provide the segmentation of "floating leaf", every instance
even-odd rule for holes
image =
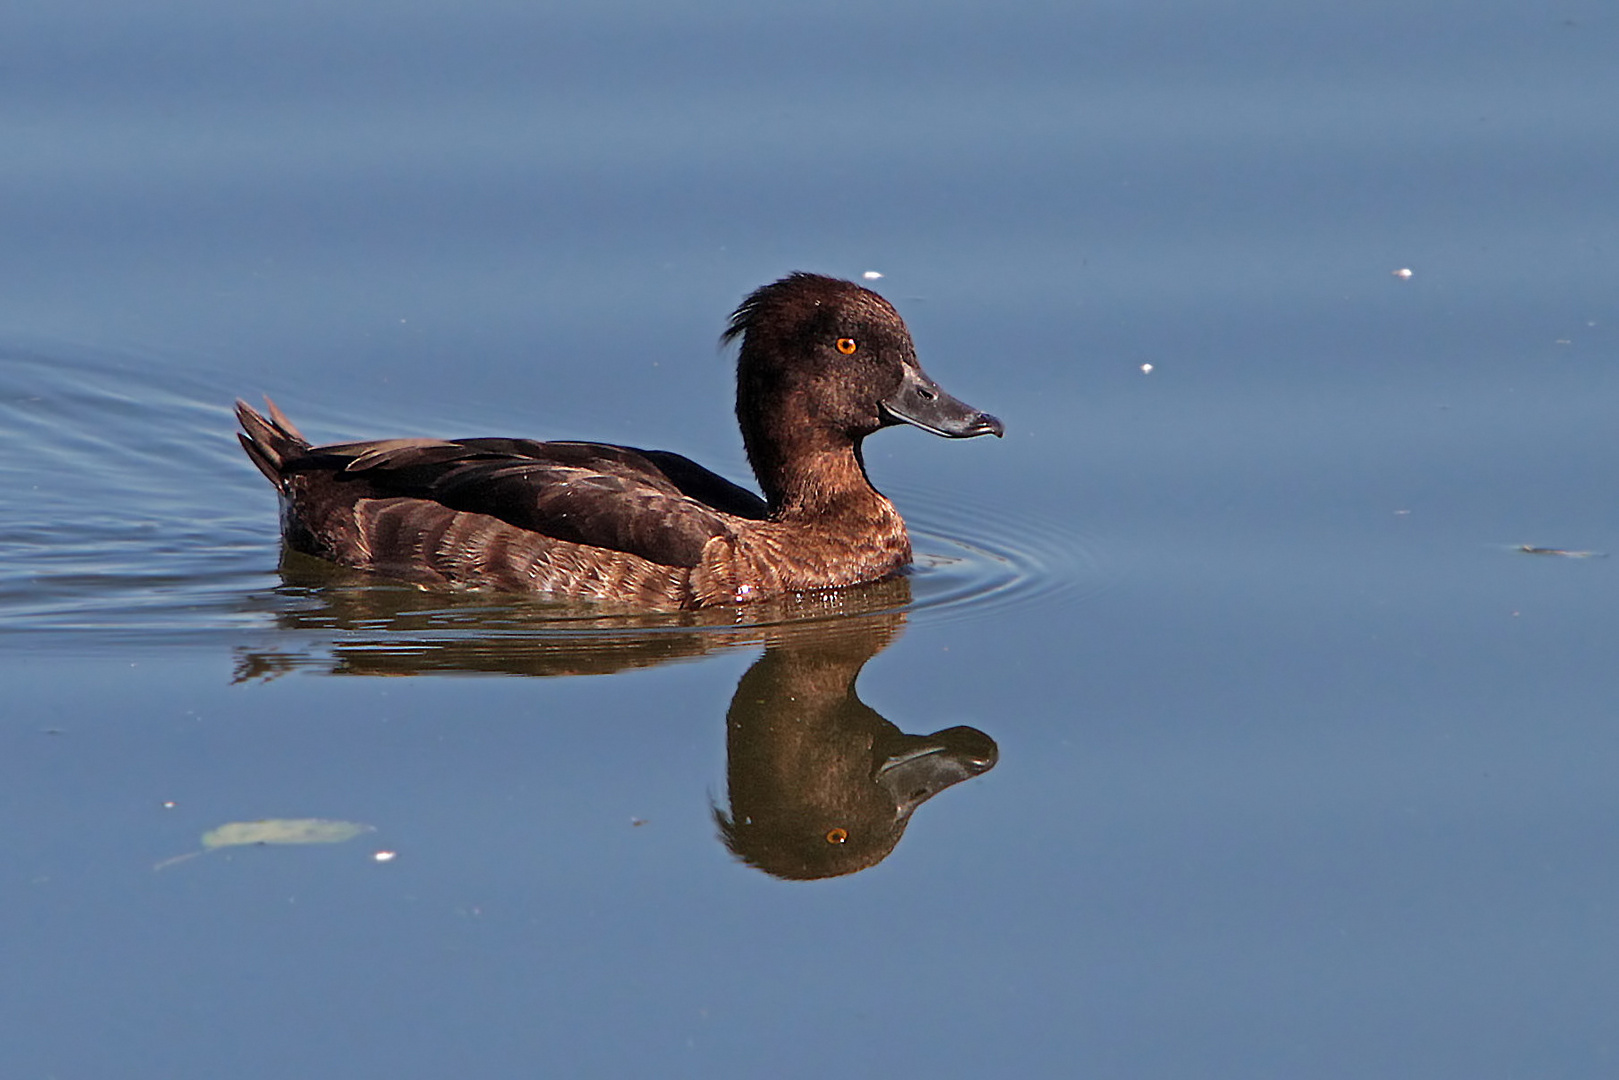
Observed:
[[[202,846],[208,850],[231,846],[263,844],[307,844],[344,842],[362,834],[375,831],[373,826],[352,822],[322,819],[269,819],[253,822],[235,822],[220,826],[204,834],[202,838]]]

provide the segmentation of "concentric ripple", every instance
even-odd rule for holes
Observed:
[[[914,541],[913,608],[923,619],[948,619],[1002,613],[1025,605],[1079,602],[1104,588],[1108,579],[1097,544],[1091,539],[1017,508],[987,514],[980,505],[971,517],[964,516],[958,497],[902,489],[891,496],[903,510]]]

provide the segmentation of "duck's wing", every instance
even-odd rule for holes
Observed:
[[[429,500],[459,511],[485,514],[553,538],[633,554],[667,566],[696,567],[707,540],[735,532],[736,518],[763,518],[766,507],[759,497],[679,455],[604,444],[484,438],[463,440],[393,440],[314,447],[290,468],[328,470],[346,480],[363,483],[378,496],[405,496]]]

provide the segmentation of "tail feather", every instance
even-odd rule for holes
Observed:
[[[240,399],[236,404],[236,415],[243,430],[238,433],[238,438],[251,461],[267,479],[280,490],[286,490],[284,467],[289,460],[301,456],[311,445],[273,401],[266,397],[265,402],[269,417],[264,416]]]

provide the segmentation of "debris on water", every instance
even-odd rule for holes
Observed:
[[[1391,275],[1402,280],[1409,280],[1413,275],[1413,271],[1409,268],[1402,268],[1391,271]]]
[[[205,849],[244,845],[338,843],[375,830],[374,826],[354,822],[320,819],[269,819],[252,822],[239,822],[223,825],[204,834],[201,841]]]
[[[266,819],[261,821],[228,823],[205,833],[201,838],[202,849],[164,860],[153,867],[157,870],[224,847],[240,846],[339,843],[376,830],[374,826],[355,822],[321,819]]]
[[[1589,550],[1572,550],[1542,547],[1523,544],[1517,546],[1516,550],[1522,553],[1534,555],[1555,556],[1569,558],[1597,558],[1606,557],[1606,553]]]
[[[876,280],[881,279],[884,275],[880,272],[873,270],[868,270],[863,272],[862,277],[867,280]]]

